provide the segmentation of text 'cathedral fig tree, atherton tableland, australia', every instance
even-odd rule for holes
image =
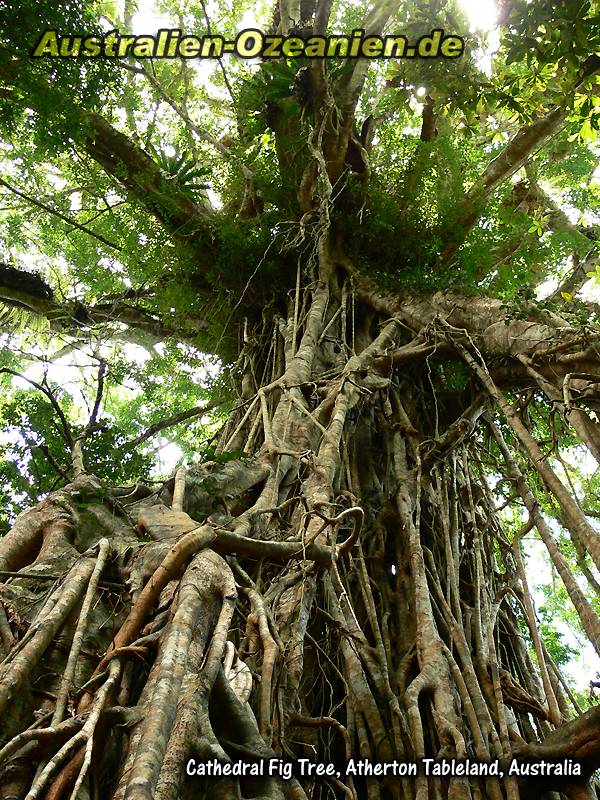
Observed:
[[[599,236],[600,18],[597,0],[500,0],[479,31],[467,0],[242,0],[56,3],[51,0],[4,0],[0,5],[0,415],[0,800],[251,800],[328,800],[592,800],[599,797],[600,511],[600,373]],[[159,52],[159,28],[176,50]]]

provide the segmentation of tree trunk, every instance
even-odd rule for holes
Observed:
[[[252,387],[220,432],[214,461],[181,470],[157,492],[111,488],[86,473],[20,516],[11,532],[0,541],[2,661],[0,666],[1,798],[116,798],[123,800],[194,798],[494,798],[595,796],[588,780],[600,763],[600,722],[596,710],[580,715],[570,710],[539,635],[517,538],[511,545],[502,530],[489,482],[502,459],[509,459],[508,473],[556,561],[558,548],[515,461],[527,468],[518,447],[540,468],[530,434],[500,389],[507,372],[486,367],[488,355],[537,352],[536,371],[546,377],[560,373],[562,353],[549,346],[558,329],[530,321],[525,339],[517,322],[499,337],[491,301],[471,301],[468,331],[460,320],[460,298],[388,302],[363,288],[360,294],[324,236],[311,272],[307,266],[284,314],[253,321],[239,358],[238,387]],[[582,774],[535,779],[507,773],[512,759],[576,759]],[[498,764],[504,775],[426,776],[423,759],[471,759],[471,764]],[[549,483],[572,531],[598,537],[563,486]],[[267,766],[265,775],[201,777],[202,764],[213,762]],[[419,762],[418,775],[362,775],[362,763]],[[463,361],[473,372],[462,391],[444,391],[444,372]],[[334,765],[333,775],[282,772],[291,758]],[[506,424],[502,412],[517,435],[511,443],[489,437],[489,424]],[[597,643],[597,616],[574,598],[586,629]],[[530,629],[531,653],[516,634],[521,618]],[[514,386],[528,374],[516,358],[509,382]],[[569,566],[563,557],[558,568],[569,585]]]
[[[350,257],[359,237],[350,235],[357,216],[362,218],[370,167],[369,116],[359,136],[355,112],[372,60],[349,58],[340,69],[308,57],[280,98],[279,79],[270,94],[257,81],[249,95],[263,120],[271,151],[240,125],[236,151],[192,122],[184,104],[168,100],[187,130],[239,166],[250,152],[278,160],[263,188],[277,187],[262,223],[252,171],[244,163],[239,171],[246,190],[237,219],[191,194],[142,147],[99,115],[70,100],[53,79],[43,80],[43,104],[69,110],[75,144],[163,228],[183,269],[155,282],[155,268],[123,294],[84,305],[56,299],[44,281],[0,267],[0,301],[46,318],[55,332],[73,334],[106,320],[152,340],[166,335],[192,341],[216,324],[208,311],[222,301],[221,269],[233,251],[234,232],[249,256],[234,259],[222,276],[225,292],[235,286],[235,306],[211,352],[238,337],[237,363],[228,371],[238,403],[216,438],[213,460],[181,468],[157,490],[106,485],[86,462],[86,437],[97,422],[101,385],[88,426],[75,438],[48,387],[29,381],[52,402],[70,452],[69,483],[18,517],[12,530],[0,540],[0,800],[556,800],[598,797],[592,773],[600,767],[600,715],[597,707],[584,712],[568,694],[537,625],[533,593],[528,585],[521,538],[536,527],[591,641],[600,649],[600,623],[539,504],[543,496],[575,541],[578,557],[590,576],[600,563],[598,533],[550,460],[520,390],[531,388],[540,409],[562,417],[598,455],[598,330],[573,326],[544,308],[519,308],[521,318],[509,318],[500,299],[440,292],[434,295],[387,294],[374,281],[401,268],[358,252],[363,270]],[[414,262],[430,273],[454,263],[494,190],[527,163],[577,106],[569,95],[519,128],[449,214],[414,239]],[[273,28],[284,33],[314,17],[315,32],[326,32],[332,4],[279,2]],[[169,306],[168,322],[141,303],[147,291],[196,291],[207,317]],[[251,239],[286,229],[281,273],[271,286],[259,273],[271,243],[256,266]],[[396,17],[399,3],[375,0],[361,27],[371,36]],[[20,97],[24,62],[10,51],[0,65],[1,82]],[[520,532],[504,524],[496,506],[523,500],[526,518]],[[427,96],[420,146],[427,152],[436,136],[434,102]],[[206,411],[201,405],[156,424],[128,444],[130,448],[168,425]],[[599,70],[597,57],[569,83],[571,94]],[[165,92],[154,71],[133,68]],[[243,121],[248,109],[240,103],[235,114]],[[422,197],[405,187],[416,208]]]

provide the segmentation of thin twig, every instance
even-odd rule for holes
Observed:
[[[48,213],[52,214],[73,227],[93,237],[102,243],[121,252],[122,247],[112,242],[101,235],[96,233],[83,225],[45,204],[21,192],[0,177],[0,185],[5,187],[14,194]]]

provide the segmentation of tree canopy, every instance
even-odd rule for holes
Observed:
[[[30,58],[42,30],[99,32],[130,28],[137,7],[7,3],[2,8],[1,117],[4,126],[2,240],[4,267],[1,277],[4,326],[11,333],[3,365],[19,371],[31,363],[30,340],[40,348],[33,358],[55,360],[75,347],[94,358],[111,356],[106,382],[114,388],[110,430],[94,433],[97,447],[117,446],[166,414],[160,376],[171,374],[181,361],[201,368],[204,353],[213,353],[227,366],[237,357],[237,323],[296,284],[296,251],[308,259],[320,226],[317,203],[332,203],[332,223],[351,256],[357,283],[404,296],[442,291],[499,298],[511,317],[525,316],[533,300],[538,310],[558,310],[576,325],[593,321],[596,309],[578,295],[598,265],[595,227],[598,199],[596,134],[600,117],[596,72],[599,34],[593,3],[520,3],[502,5],[493,33],[469,32],[463,8],[455,3],[408,3],[383,5],[374,28],[403,31],[411,41],[437,27],[465,35],[467,51],[461,59],[382,60],[358,65],[336,58],[322,64],[331,102],[341,109],[352,90],[352,107],[343,120],[350,145],[339,159],[337,183],[323,187],[312,171],[309,135],[317,98],[303,97],[300,83],[307,66],[297,60],[148,61]],[[245,20],[275,31],[272,9],[253,4],[215,4],[209,16],[205,8],[165,4],[160,11],[165,25],[233,37]],[[37,405],[27,413],[36,445],[50,435],[52,409],[44,395],[21,385],[18,398]],[[348,31],[360,26],[367,9],[357,2],[332,8],[327,30]],[[182,378],[170,394],[170,405],[194,405],[199,393]],[[134,415],[129,396],[117,390],[128,375],[144,389]],[[47,491],[56,474],[42,465],[34,492]],[[141,453],[131,454],[130,478],[141,475]],[[146,348],[143,370],[128,343]],[[189,438],[186,456],[198,445]]]

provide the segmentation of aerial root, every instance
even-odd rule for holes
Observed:
[[[349,761],[352,756],[352,746],[348,732],[346,727],[333,717],[308,718],[298,715],[292,718],[292,722],[297,725],[303,727],[330,727],[338,732],[341,736],[344,742],[344,749],[346,761]],[[335,784],[342,788],[345,794],[353,800],[358,800],[352,776],[348,775],[346,779],[346,784],[336,780]]]
[[[56,725],[63,719],[77,664],[89,620],[89,615],[100,578],[111,552],[109,540],[104,538],[98,542],[98,556],[88,585],[79,616],[76,630],[73,637],[67,663],[60,686],[52,719],[51,725]]]
[[[96,565],[96,560],[87,558],[76,562],[61,585],[56,588],[29,629],[23,640],[8,654],[0,668],[0,714],[4,713],[8,704],[38,663],[54,639],[58,631],[67,619],[84,593]]]
[[[201,697],[209,693],[222,657],[236,594],[232,575],[226,563],[212,551],[203,551],[194,558],[184,574],[179,587],[176,607],[172,612],[171,620],[164,632],[159,653],[152,675],[152,690],[140,700],[143,718],[130,745],[135,748],[135,756],[128,760],[127,770],[123,772],[115,796],[127,800],[132,797],[166,800],[177,796],[181,774],[180,766],[183,755],[197,734],[197,709],[209,701]],[[171,762],[179,764],[175,770],[166,768]]]
[[[146,619],[156,604],[163,590],[170,581],[177,576],[183,566],[192,555],[208,545],[213,541],[215,535],[211,526],[200,526],[195,530],[191,531],[180,538],[171,548],[164,559],[147,582],[130,611],[127,618],[114,638],[104,657],[95,669],[95,675],[104,670],[111,658],[111,651],[131,644],[138,635]],[[86,702],[85,695],[78,710],[84,710]]]
[[[259,687],[258,706],[258,721],[260,733],[267,743],[271,743],[272,731],[271,715],[272,699],[272,683],[274,670],[279,648],[271,634],[263,597],[254,589],[246,589],[245,592],[248,596],[258,629],[263,650],[263,659],[261,671],[261,679]]]
[[[182,567],[193,554],[211,542],[214,537],[212,529],[206,525],[199,528],[184,535],[175,543],[148,581],[133,605],[127,618],[114,638],[105,655],[97,666],[78,704],[77,713],[81,714],[97,707],[97,699],[107,692],[111,701],[121,676],[121,657],[133,654],[146,655],[146,647],[135,647],[135,641],[147,617],[159,598],[162,591],[169,581],[176,577]],[[55,779],[47,794],[48,800],[58,800],[79,777],[83,773],[85,778],[91,756],[91,745],[85,749],[80,745],[89,743],[91,736],[78,736],[77,741],[79,748]],[[44,783],[51,772],[71,754],[74,747],[71,743],[53,758],[60,757],[47,774]],[[94,695],[95,679],[107,672],[106,680]],[[95,566],[95,562],[91,562],[90,574]],[[41,776],[38,770],[37,780]]]
[[[91,760],[94,733],[105,704],[121,674],[121,663],[115,659],[110,665],[108,678],[97,693],[89,715],[84,723],[83,728],[61,747],[57,753],[53,756],[33,782],[25,800],[37,800],[46,786],[51,776],[71,754],[75,750],[85,746],[84,754],[81,766],[72,795],[74,799],[87,773]],[[54,793],[51,791],[45,796],[51,799]]]

